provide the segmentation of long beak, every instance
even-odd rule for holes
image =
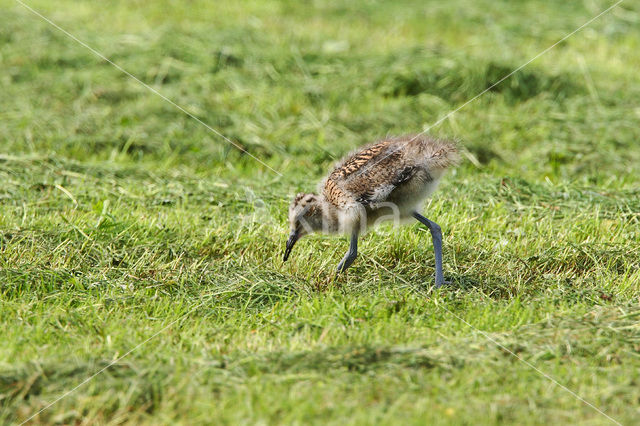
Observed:
[[[293,247],[299,238],[300,237],[299,233],[294,230],[290,234],[288,239],[286,243],[286,247],[283,259],[283,261],[287,261],[288,258],[291,252]]]

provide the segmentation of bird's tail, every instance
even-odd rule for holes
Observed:
[[[461,159],[459,147],[457,141],[445,140],[438,140],[436,141],[432,141],[429,145],[429,151],[426,157],[426,161],[429,169],[434,170],[440,169],[443,170],[459,164]]]

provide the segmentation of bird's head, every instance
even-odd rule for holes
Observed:
[[[315,194],[298,193],[290,205],[289,210],[290,234],[287,241],[283,261],[287,260],[295,243],[303,236],[312,232],[323,230],[323,215],[322,202],[319,196]]]

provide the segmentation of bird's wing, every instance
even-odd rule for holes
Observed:
[[[354,201],[364,205],[373,205],[385,201],[391,192],[404,182],[412,178],[416,172],[417,168],[404,158],[401,148],[396,141],[383,141],[370,146],[349,156],[337,166],[325,181],[324,190],[325,197],[332,203],[334,199],[344,202]]]
[[[379,203],[386,201],[391,193],[399,186],[403,183],[411,179],[415,174],[418,169],[414,166],[404,166],[403,168],[393,171],[390,170],[385,173],[384,179],[377,181],[371,181],[366,178],[362,179],[363,182],[359,182],[358,179],[354,179],[346,185],[350,191],[358,194],[355,200],[366,206],[374,206]],[[378,176],[382,175],[384,173],[379,173]]]

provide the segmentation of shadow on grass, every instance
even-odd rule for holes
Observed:
[[[442,289],[449,290],[449,289],[456,290],[467,291],[475,290],[480,291],[493,299],[499,300],[506,299],[510,299],[518,295],[517,290],[511,285],[505,277],[494,275],[484,275],[460,273],[449,273],[444,277],[451,282]]]

